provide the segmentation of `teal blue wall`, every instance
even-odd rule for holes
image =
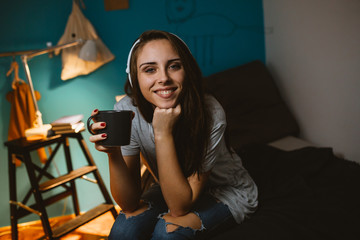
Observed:
[[[87,76],[78,77],[64,82],[60,79],[61,67],[61,59],[59,55],[50,58],[46,55],[37,56],[30,61],[29,65],[35,88],[42,96],[38,103],[43,116],[44,123],[48,123],[62,116],[72,114],[83,114],[87,117],[94,108],[111,109],[115,101],[115,95],[124,94],[123,87],[126,78],[125,71],[128,50],[135,39],[143,30],[154,29],[166,30],[177,34],[185,40],[199,63],[204,75],[207,75],[257,59],[265,61],[265,48],[263,28],[263,8],[261,0],[203,0],[191,1],[159,0],[155,1],[141,0],[129,0],[129,10],[105,11],[103,1],[85,0],[86,9],[82,11],[94,26],[103,41],[116,57],[113,61]],[[72,1],[68,0],[7,0],[2,2],[0,9],[0,52],[17,51],[44,48],[49,40],[55,45],[62,35],[72,6]],[[2,143],[6,141],[9,122],[10,104],[4,97],[11,89],[12,76],[6,77],[12,58],[3,56],[0,60],[0,178],[1,185],[0,206],[0,226],[10,225],[9,207],[7,150]],[[81,210],[85,211],[103,200],[95,185],[77,179]],[[88,140],[89,134],[83,133],[107,186],[109,186],[108,166],[105,154],[97,152]],[[48,207],[51,216],[72,213],[72,208],[70,198]],[[21,200],[29,186],[24,165],[17,168],[18,194]],[[70,142],[75,167],[80,166],[84,163],[80,150],[75,143]],[[65,163],[62,159],[62,150],[49,170],[56,175],[58,171],[63,172]],[[37,215],[30,215],[20,221],[38,220]],[[26,79],[20,64],[20,78]],[[179,8],[176,4],[183,4],[183,8]],[[15,58],[21,64],[20,57]]]

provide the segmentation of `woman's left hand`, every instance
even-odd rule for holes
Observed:
[[[172,131],[175,124],[181,112],[181,107],[179,103],[175,108],[161,109],[157,107],[156,107],[154,111],[153,122],[152,121],[155,136],[160,136],[168,134],[172,134]]]

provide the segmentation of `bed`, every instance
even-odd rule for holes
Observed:
[[[259,206],[256,212],[241,224],[223,229],[220,233],[206,238],[211,240],[240,239],[249,239],[253,240],[264,239],[311,239],[360,239],[360,165],[348,159],[344,159],[334,154],[331,147],[319,147],[299,138],[300,129],[296,120],[281,96],[273,78],[265,65],[260,61],[254,61],[249,63],[214,74],[206,78],[206,87],[218,100],[225,109],[228,123],[228,134],[231,146],[241,156],[243,163],[258,186],[259,192]]]

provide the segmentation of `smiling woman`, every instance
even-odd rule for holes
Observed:
[[[176,35],[163,31],[151,30],[143,33],[135,42],[130,51],[127,68],[128,78],[125,88],[127,95],[114,105],[115,110],[130,110],[134,112],[130,145],[113,148],[103,147],[100,141],[107,137],[99,133],[90,137],[90,141],[94,143],[96,149],[107,153],[109,158],[110,179],[112,195],[123,211],[115,221],[108,239],[148,239],[152,236],[157,239],[194,239],[214,234],[219,226],[230,226],[243,221],[245,217],[257,209],[257,187],[242,164],[239,156],[232,152],[225,139],[226,120],[224,110],[214,97],[205,93],[203,86],[203,78],[199,67],[186,44]],[[140,168],[140,154],[157,182],[143,194],[141,193]],[[95,132],[106,127],[106,122],[95,122],[91,128]],[[95,115],[99,112],[95,109],[91,115]]]

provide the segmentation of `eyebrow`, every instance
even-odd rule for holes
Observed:
[[[154,65],[157,63],[155,62],[146,62],[141,64],[140,63],[139,68],[144,65]],[[169,63],[176,61],[181,61],[180,58],[174,58],[176,59],[172,59],[168,60],[168,64]]]

